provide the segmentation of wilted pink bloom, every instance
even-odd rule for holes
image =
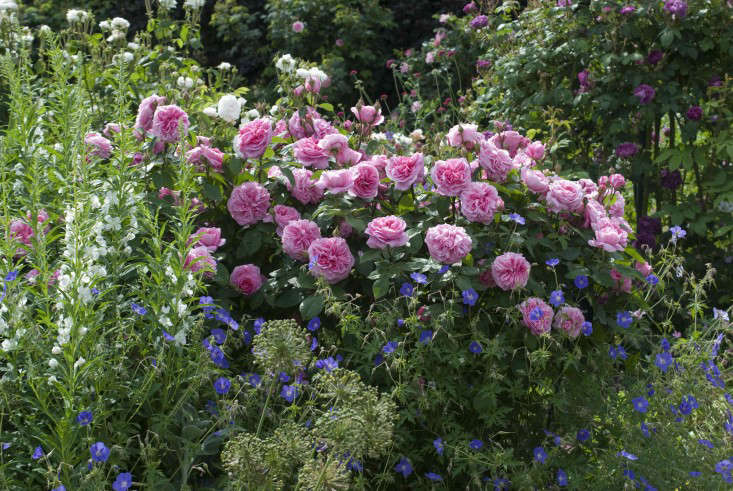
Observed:
[[[461,212],[469,221],[487,224],[492,222],[495,212],[504,208],[504,203],[493,186],[482,182],[472,182],[466,186],[460,195],[460,202]]]
[[[530,330],[533,334],[539,336],[548,333],[551,328],[554,313],[551,307],[541,299],[536,297],[530,297],[519,305],[518,307],[523,317],[523,322]]]
[[[114,134],[122,132],[121,131],[121,126],[117,123],[107,123],[104,128],[102,132],[107,138],[112,138]]]
[[[437,261],[444,264],[453,264],[461,261],[470,251],[472,247],[472,240],[463,227],[455,226],[447,224],[441,224],[429,228],[426,234],[425,242],[428,248],[431,257]]]
[[[112,149],[112,145],[110,141],[99,134],[94,132],[87,134],[84,140],[89,149],[89,153],[103,159],[107,158],[111,155]]]
[[[581,310],[575,307],[568,306],[564,306],[555,314],[554,321],[554,328],[565,331],[570,338],[575,338],[580,334],[582,326],[585,321],[584,315]]]
[[[192,244],[199,246],[205,246],[210,252],[214,252],[226,243],[225,239],[221,238],[221,229],[216,227],[201,227],[193,234],[189,238],[188,244]]]
[[[249,296],[257,292],[263,284],[264,278],[260,271],[259,267],[253,264],[248,264],[235,267],[230,276],[230,283],[239,291],[245,295]]]
[[[304,262],[308,260],[307,252],[310,245],[314,240],[321,238],[320,230],[317,224],[309,220],[299,220],[291,220],[283,229],[282,236],[282,246],[285,253],[292,258],[299,261]]]
[[[408,237],[405,232],[406,226],[406,222],[402,219],[398,217],[390,215],[391,216],[379,217],[371,220],[367,226],[365,233],[370,236],[366,244],[371,248],[377,248],[381,249],[387,247],[400,247],[404,245],[408,242]]]
[[[178,141],[182,135],[185,136],[188,134],[189,122],[186,112],[176,105],[157,106],[154,114],[152,127],[149,132],[160,141],[166,143],[170,143]]]
[[[508,252],[499,256],[493,261],[491,269],[493,278],[497,286],[503,290],[512,290],[526,286],[529,277],[531,266],[522,254]]]
[[[234,188],[230,197],[227,203],[227,207],[231,215],[238,224],[242,226],[248,226],[258,222],[266,217],[270,204],[270,194],[263,186],[256,182],[248,181]]]
[[[490,141],[497,147],[508,151],[511,158],[513,158],[519,149],[527,146],[531,141],[517,132],[512,130],[505,130],[491,137]]]
[[[247,123],[240,129],[238,134],[234,140],[234,149],[236,154],[242,158],[260,158],[265,152],[271,141],[272,135],[272,124],[269,118],[259,118]]]
[[[424,165],[423,156],[420,152],[409,156],[393,156],[389,161],[385,169],[387,177],[395,183],[395,189],[402,190],[406,190],[424,176]]]
[[[348,277],[355,260],[345,240],[340,237],[333,237],[329,238],[323,238],[314,240],[308,248],[308,255],[312,264],[310,271],[315,276],[321,276],[328,282],[332,284],[336,283]]]
[[[210,278],[213,277],[217,267],[216,260],[211,255],[207,247],[203,246],[199,246],[190,250],[185,259],[184,264],[184,269],[189,270],[193,272],[197,272],[201,271],[205,276]]]

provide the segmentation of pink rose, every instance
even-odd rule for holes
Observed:
[[[312,127],[313,135],[317,137],[319,140],[329,135],[339,133],[331,124],[331,123],[321,118],[315,117],[312,120]]]
[[[595,238],[588,241],[589,246],[600,248],[608,252],[621,251],[625,249],[627,245],[628,233],[624,229],[619,219],[606,218],[602,218],[597,221],[593,227],[595,234]]]
[[[525,153],[531,158],[536,161],[539,161],[543,159],[545,152],[545,146],[540,141],[536,141],[529,144],[525,150]]]
[[[530,168],[536,164],[527,154],[520,150],[516,154],[512,160],[512,166],[517,169]]]
[[[140,141],[145,135],[145,133],[151,130],[153,123],[153,117],[157,106],[166,103],[166,98],[154,94],[144,99],[140,103],[135,124],[135,132],[136,136]]]
[[[272,122],[267,118],[259,118],[247,123],[240,129],[238,134],[234,139],[234,149],[236,154],[241,158],[260,158],[265,152],[271,141],[272,135]]]
[[[304,29],[304,23],[301,21],[296,21],[291,25],[292,29],[294,32],[299,33],[303,31]]]
[[[509,153],[507,151],[497,147],[490,141],[485,141],[480,144],[479,160],[480,166],[486,170],[490,180],[500,183],[505,182],[508,173],[513,167],[513,163]]]
[[[585,220],[584,227],[590,227],[594,228],[596,223],[601,219],[608,217],[605,207],[600,203],[593,199],[587,201],[587,203],[584,212]]]
[[[222,172],[223,168],[223,159],[224,155],[221,150],[202,144],[190,150],[186,153],[186,158],[189,163],[194,164],[198,164],[197,167],[201,172],[206,168],[201,163],[202,159],[208,163],[215,172]]]
[[[577,183],[563,179],[559,179],[550,183],[548,193],[546,197],[547,204],[549,209],[556,213],[567,212],[583,212],[583,199],[585,195],[583,188]]]
[[[308,249],[308,253],[312,266],[310,267],[311,273],[315,276],[321,276],[328,282],[332,284],[336,283],[346,278],[349,274],[355,262],[354,258],[345,240],[340,237],[333,237],[329,238],[322,238],[314,240],[310,245]]]
[[[621,218],[624,216],[625,202],[624,198],[620,192],[616,191],[614,192],[615,200],[609,208],[609,216],[617,218]]]
[[[117,123],[107,123],[104,128],[102,132],[105,137],[109,138],[113,138],[114,134],[119,133],[120,133],[122,129],[120,125]]]
[[[445,224],[439,224],[428,229],[425,240],[430,256],[437,261],[446,264],[453,264],[461,261],[470,251],[472,247],[472,240],[462,227]]]
[[[201,227],[193,234],[189,238],[188,244],[192,243],[199,246],[204,246],[211,252],[215,252],[217,248],[223,246],[226,242],[226,240],[221,238],[221,229],[214,227],[209,228],[207,227]]]
[[[651,266],[647,262],[639,263],[637,260],[635,263],[635,269],[640,272],[642,276],[646,277],[650,274],[651,274],[653,270]]]
[[[321,238],[320,230],[317,224],[309,220],[299,220],[291,220],[283,229],[282,236],[282,246],[285,253],[292,258],[299,261],[304,262],[308,259],[307,253],[309,247],[314,240]]]
[[[263,284],[264,278],[258,266],[250,264],[236,266],[230,276],[230,282],[235,288],[246,296],[250,296],[259,290]]]
[[[624,292],[629,293],[631,292],[632,282],[631,278],[623,276],[619,271],[615,269],[611,269],[609,274],[616,284],[616,288]]]
[[[320,146],[315,137],[306,137],[297,141],[293,147],[296,160],[301,164],[307,167],[313,166],[316,169],[324,169],[328,168],[329,162],[329,152]]]
[[[521,169],[521,178],[524,183],[531,192],[544,196],[549,190],[550,181],[549,180],[542,171],[526,168]]]
[[[598,189],[596,185],[592,180],[586,178],[578,180],[578,184],[581,186],[586,197],[593,197],[597,194]]]
[[[491,139],[492,143],[499,148],[507,150],[511,158],[513,158],[520,147],[521,148],[525,147],[530,143],[530,140],[515,131],[512,130],[508,131],[504,131],[495,135]]]
[[[469,150],[473,149],[475,145],[480,143],[483,139],[483,135],[477,130],[477,125],[469,124],[459,124],[452,127],[448,132],[446,136],[449,144],[454,147],[460,147],[462,146]]]
[[[493,262],[491,268],[493,278],[498,287],[506,291],[525,287],[529,277],[531,267],[529,263],[522,254],[507,252],[497,257]]]
[[[353,173],[351,169],[343,169],[337,170],[326,171],[322,173],[319,181],[320,185],[333,194],[343,193],[349,190],[353,183]]]
[[[368,126],[376,126],[380,124],[385,120],[381,112],[381,108],[367,105],[357,105],[357,107],[352,107],[351,111],[359,122]]]
[[[320,183],[311,178],[313,173],[309,170],[305,169],[293,169],[294,184],[292,186],[288,180],[286,186],[294,197],[303,204],[318,203],[321,199],[323,195],[323,188]]]
[[[207,278],[213,278],[217,265],[209,250],[206,246],[200,246],[190,250],[187,255],[184,262],[184,269],[189,270],[195,273],[201,271]]]
[[[184,137],[188,134],[189,122],[186,112],[176,105],[168,105],[164,106],[158,106],[155,111],[153,118],[153,123],[150,132],[153,136],[157,137],[160,142],[166,143],[170,143],[178,141],[182,133]]]
[[[337,163],[341,165],[348,164],[356,164],[361,158],[361,154],[355,151],[348,146],[348,138],[340,133],[327,134],[318,142],[318,146],[330,155],[334,156]]]
[[[456,158],[443,161],[437,161],[434,166],[431,173],[432,180],[437,186],[437,192],[442,195],[447,196],[458,196],[461,192],[471,181],[471,170],[470,166],[466,160],[462,158]]]
[[[504,203],[493,186],[483,182],[472,182],[461,192],[460,199],[461,212],[469,221],[488,224],[493,220],[494,215],[497,210],[503,209]]]
[[[581,310],[575,307],[568,306],[564,306],[555,314],[553,326],[554,324],[555,329],[559,329],[565,331],[569,337],[576,338],[580,333],[582,326],[585,321],[584,316]]]
[[[10,237],[18,242],[27,246],[31,245],[34,232],[32,227],[20,219],[15,219],[10,222],[9,231]],[[15,254],[18,256],[23,256],[29,252],[23,248],[18,248]]]
[[[366,244],[371,248],[377,248],[381,249],[387,247],[400,247],[404,245],[408,242],[408,237],[405,232],[406,226],[406,222],[402,219],[398,217],[390,215],[376,218],[370,221],[366,228],[365,233],[370,236]]]
[[[535,335],[540,336],[550,331],[553,318],[553,309],[541,299],[536,297],[530,297],[519,305],[519,309],[523,317],[523,322],[530,330]]]
[[[617,174],[612,174],[609,178],[609,182],[611,186],[615,189],[619,189],[624,187],[625,185],[625,179],[623,175]]]
[[[386,173],[385,171],[386,167],[389,162],[389,158],[385,155],[373,155],[366,163],[373,165],[378,170],[379,174],[379,178],[382,179],[386,177]]]
[[[92,132],[86,135],[84,141],[89,148],[89,153],[103,159],[107,158],[111,155],[112,149],[112,145],[110,141],[97,133]]]
[[[302,125],[300,116],[298,112],[294,112],[288,121],[287,126],[290,136],[294,139],[300,139],[306,137],[305,131]]]
[[[282,236],[282,233],[285,226],[292,221],[299,220],[301,216],[297,209],[289,206],[281,205],[275,205],[273,209],[274,213],[274,219],[277,225],[276,233],[280,236]]]
[[[263,186],[256,182],[248,181],[234,188],[230,197],[227,203],[227,207],[231,215],[238,224],[242,226],[249,226],[263,219],[267,214],[270,204],[270,194]]]
[[[390,159],[385,169],[387,177],[395,182],[395,188],[399,190],[406,190],[416,182],[424,173],[424,165],[423,156],[420,152],[409,156],[395,156]]]
[[[353,181],[349,193],[363,199],[371,199],[377,196],[378,192],[380,179],[378,170],[372,165],[368,163],[360,163],[351,168]]]

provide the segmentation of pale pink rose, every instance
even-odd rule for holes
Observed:
[[[432,64],[435,60],[436,53],[435,51],[431,51],[427,53],[425,57],[425,63],[428,64]]]
[[[221,229],[216,227],[201,227],[193,234],[189,238],[188,244],[192,244],[199,246],[205,246],[210,252],[214,252],[226,243],[225,239],[221,238]]]
[[[303,31],[305,26],[303,25],[305,24],[301,21],[294,21],[291,27],[294,32],[299,33]]]
[[[330,155],[333,155],[337,163],[341,165],[348,164],[356,164],[361,158],[361,154],[355,151],[348,146],[348,138],[340,133],[335,133],[326,135],[318,142],[318,146]]]
[[[234,149],[236,154],[241,158],[260,158],[265,152],[271,141],[272,135],[272,124],[269,118],[260,118],[249,122],[244,125],[234,139]]]
[[[187,255],[184,262],[184,269],[195,273],[201,271],[206,277],[213,278],[217,265],[215,260],[206,246],[200,246],[190,250]]]
[[[486,170],[490,180],[500,183],[505,182],[507,175],[513,168],[513,163],[509,152],[498,147],[492,142],[487,140],[481,143],[479,155],[479,163],[482,168]]]
[[[329,152],[321,147],[315,137],[309,137],[298,140],[293,147],[296,160],[303,165],[308,167],[312,166],[316,169],[324,169],[328,168],[329,162]]]
[[[154,94],[142,100],[139,106],[135,124],[135,131],[136,137],[140,140],[144,137],[146,132],[151,130],[153,123],[153,116],[158,105],[162,105],[166,102],[166,98]]]
[[[120,125],[117,123],[107,123],[104,128],[102,132],[107,138],[113,138],[114,134],[120,133],[122,129]]]
[[[107,158],[111,155],[112,149],[112,145],[110,141],[99,134],[94,132],[86,134],[84,141],[89,149],[89,153],[103,159]]]
[[[321,199],[323,195],[323,187],[316,181],[311,178],[313,173],[309,170],[305,169],[293,169],[294,184],[291,186],[289,182],[286,185],[294,197],[303,204],[318,203]]]
[[[267,175],[268,179],[272,179],[285,178],[285,177],[282,172],[278,166],[273,165],[268,168],[268,172]],[[289,186],[289,182],[286,178],[284,182],[288,182],[287,186]]]
[[[343,169],[339,170],[323,171],[319,180],[320,185],[333,194],[337,194],[346,192],[353,186],[353,174],[352,169]]]
[[[227,207],[231,215],[238,224],[242,226],[248,226],[258,222],[266,217],[270,204],[270,194],[263,186],[256,182],[248,181],[234,188],[230,197],[227,203]]]
[[[370,236],[366,244],[371,248],[377,248],[381,249],[387,247],[400,247],[404,245],[408,242],[408,237],[405,231],[406,227],[406,223],[402,218],[391,215],[377,218],[370,221],[366,228],[365,233]]]
[[[583,179],[578,180],[578,184],[581,186],[586,197],[596,197],[598,189],[596,183],[589,179]]]
[[[208,163],[215,172],[222,172],[223,168],[223,161],[224,153],[217,148],[213,148],[207,145],[202,144],[190,150],[186,153],[186,159],[189,163],[197,165],[197,168],[201,171],[205,170],[202,160]]]
[[[619,174],[612,174],[609,178],[609,182],[612,187],[616,189],[624,188],[625,184],[625,179],[623,175]]]
[[[285,253],[292,258],[298,261],[304,262],[308,260],[307,252],[309,247],[314,240],[321,238],[320,230],[317,224],[309,220],[303,220],[299,219],[290,221],[283,229],[282,236],[282,246]]]
[[[288,121],[287,126],[289,133],[292,138],[297,140],[306,137],[305,131],[301,122],[300,116],[298,112],[294,112]]]
[[[184,137],[188,134],[189,122],[186,112],[176,105],[157,106],[154,114],[152,127],[149,132],[161,142],[168,143],[177,142],[180,138],[182,133]]]
[[[471,181],[471,170],[470,166],[466,160],[462,158],[456,158],[443,161],[436,161],[431,173],[432,180],[436,184],[438,193],[445,196],[458,196],[466,187]]]
[[[525,152],[529,157],[536,161],[539,161],[543,159],[545,152],[545,146],[539,141],[535,141],[526,146]]]
[[[380,124],[385,120],[381,112],[381,108],[367,105],[357,105],[356,107],[352,107],[351,111],[359,122],[365,125],[372,126],[376,126]]]
[[[652,273],[653,271],[652,267],[650,266],[648,262],[639,263],[637,260],[635,263],[635,269],[640,272],[642,276],[646,277]]]
[[[524,325],[529,328],[532,334],[539,336],[548,333],[551,328],[553,317],[553,309],[541,299],[536,297],[530,297],[518,306],[523,318]]]
[[[530,158],[524,151],[520,150],[516,154],[512,160],[512,164],[514,168],[521,169],[526,168],[530,168],[536,165],[535,161]]]
[[[478,130],[477,125],[469,124],[459,124],[452,127],[448,132],[446,136],[449,144],[454,147],[458,147],[462,146],[469,150],[473,149],[475,145],[480,143],[483,139],[483,135]]]
[[[368,163],[360,163],[350,169],[352,174],[353,181],[349,193],[363,199],[371,199],[377,196],[379,189],[379,185],[380,177],[377,168]]]
[[[616,218],[621,218],[624,216],[625,204],[625,200],[621,193],[617,191],[614,192],[615,198],[614,203],[610,206],[608,211],[610,216]]]
[[[493,278],[499,288],[506,291],[525,287],[529,277],[531,267],[529,263],[522,254],[508,252],[499,256],[493,261],[491,269]]]
[[[589,227],[594,228],[596,223],[600,220],[608,217],[605,207],[596,200],[592,199],[587,202],[584,212],[585,220],[584,227],[589,228]]]
[[[395,184],[395,189],[402,190],[408,190],[424,173],[424,165],[423,156],[420,152],[409,156],[395,156],[390,159],[385,169],[386,174]]]
[[[377,168],[379,175],[380,179],[386,178],[386,174],[385,170],[387,165],[389,162],[389,158],[385,155],[373,155],[369,160],[365,162],[370,164]]]
[[[275,205],[273,209],[274,215],[274,219],[277,225],[276,234],[282,237],[282,233],[285,226],[292,221],[299,220],[301,216],[298,210],[292,207],[284,205]]]
[[[338,130],[331,125],[331,123],[321,118],[312,118],[312,127],[313,135],[317,137],[319,140],[329,135],[338,133]]]
[[[514,130],[509,131],[504,131],[493,136],[490,140],[497,147],[508,151],[510,157],[514,157],[519,148],[525,148],[531,141]]]
[[[253,264],[235,266],[230,276],[230,282],[234,287],[237,290],[247,296],[249,296],[257,292],[261,287],[265,278],[261,273],[259,267]]]
[[[459,262],[471,251],[472,245],[472,240],[463,227],[455,226],[447,224],[439,224],[428,229],[425,240],[430,256],[437,261],[446,264],[453,264]]]
[[[521,171],[521,176],[522,180],[529,190],[534,193],[544,197],[549,190],[550,181],[546,175],[542,171],[528,168],[523,168]]]
[[[480,182],[472,182],[463,190],[460,196],[460,200],[461,212],[469,221],[487,224],[491,223],[496,212],[504,207],[504,202],[499,196],[497,190],[492,186],[486,183]]]
[[[333,284],[347,278],[355,262],[354,257],[349,249],[348,245],[344,239],[340,237],[332,237],[330,238],[322,238],[314,240],[308,248],[308,255],[312,264],[310,271],[315,276],[321,276],[328,282]]]
[[[559,179],[550,183],[548,192],[546,198],[548,209],[556,213],[567,212],[574,212],[578,213],[583,211],[583,199],[585,195],[583,188],[578,183],[563,179]]]
[[[608,252],[621,251],[625,249],[627,245],[628,234],[618,219],[602,218],[597,221],[593,227],[595,234],[595,238],[588,241],[589,246],[600,248]]]
[[[586,321],[581,310],[575,307],[568,306],[564,306],[555,314],[554,319],[553,326],[557,329],[565,331],[568,336],[575,339],[581,332],[582,324]]]

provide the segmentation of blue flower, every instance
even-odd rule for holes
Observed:
[[[659,282],[659,278],[655,275],[653,274],[649,274],[645,279],[647,283],[651,285],[652,286],[656,286]]]
[[[219,345],[223,344],[226,340],[227,336],[226,332],[222,329],[218,328],[215,328],[210,331],[211,336],[215,337],[214,338],[215,343]]]
[[[414,472],[409,460],[406,457],[402,457],[395,467],[394,470],[398,473],[402,474],[404,479]]]
[[[321,321],[319,317],[315,317],[309,321],[307,327],[308,331],[314,332],[318,330],[321,326]]]
[[[643,422],[640,424],[640,428],[641,430],[643,435],[648,438],[650,437],[649,427],[647,426],[645,422]]]
[[[133,312],[139,315],[144,315],[148,312],[147,311],[144,307],[133,302],[131,304],[131,308]]]
[[[287,401],[291,404],[297,396],[298,392],[296,387],[292,385],[283,385],[280,395]]]
[[[494,491],[502,491],[506,489],[508,489],[511,484],[511,483],[508,479],[500,478],[495,478],[497,479],[493,479],[492,483],[494,484]],[[488,478],[484,478],[485,482],[491,479],[487,477]]]
[[[112,486],[114,491],[126,491],[132,487],[132,474],[128,472],[124,472],[119,474],[118,475]]]
[[[624,450],[620,450],[616,455],[621,456],[633,461],[638,460],[637,456],[628,452]]]
[[[18,274],[18,272],[16,271],[11,271],[9,272],[8,272],[4,279],[7,282],[13,281],[17,278]]]
[[[34,450],[32,457],[33,460],[37,460],[41,458],[45,455],[41,446],[37,446]]]
[[[521,225],[523,225],[526,223],[525,218],[520,215],[516,213],[513,213],[509,215],[509,219]]]
[[[363,470],[363,466],[361,462],[353,459],[351,459],[346,464],[347,468],[353,471],[358,472],[362,472]]]
[[[690,470],[689,475],[694,478],[698,477],[702,475],[702,473],[698,471],[691,471]]]
[[[633,321],[633,317],[629,311],[625,311],[621,312],[617,312],[617,325],[625,329],[629,328]]]
[[[60,485],[52,489],[51,491],[66,491],[66,487],[62,484],[60,484]]]
[[[90,452],[92,460],[96,462],[105,462],[108,460],[110,453],[110,449],[102,442],[97,442],[90,446]]]
[[[669,230],[672,234],[670,241],[673,243],[676,243],[677,239],[686,237],[686,231],[679,226],[674,226],[669,229]]]
[[[433,331],[431,330],[422,330],[419,339],[419,343],[426,344],[432,340],[433,335]]]
[[[715,448],[714,447],[713,443],[709,440],[705,439],[698,439],[698,443],[711,449]]]
[[[568,477],[566,473],[563,469],[559,468],[557,472],[557,480],[558,486],[567,486],[568,484]]]
[[[585,442],[586,441],[590,438],[590,434],[589,430],[585,429],[580,429],[577,433],[577,440],[581,442]]]
[[[249,384],[254,387],[258,387],[261,383],[261,376],[256,373],[252,373],[248,375],[247,379]]]
[[[549,301],[553,306],[557,307],[565,302],[564,295],[562,291],[563,290],[556,290],[551,292]]]
[[[546,259],[546,264],[551,267],[553,267],[553,268],[559,264],[560,260],[557,258],[552,258],[547,260]]]
[[[530,321],[538,321],[544,317],[544,313],[541,307],[540,308],[539,306],[534,308],[530,311],[529,316]]]
[[[680,412],[684,415],[690,415],[693,409],[697,409],[699,406],[697,401],[695,397],[691,395],[686,396],[682,398],[682,401],[679,407]]]
[[[538,463],[544,464],[548,456],[543,447],[535,447],[533,451],[533,454],[535,461],[540,462]]]
[[[474,306],[478,299],[478,295],[474,288],[470,288],[470,289],[462,291],[463,303],[470,306]]]
[[[94,287],[92,288],[91,289],[91,293],[96,296],[100,294],[100,290],[95,287]]]
[[[620,358],[624,360],[627,358],[627,354],[624,348],[620,345],[615,346],[617,347],[611,346],[609,348],[609,355],[612,359],[616,360],[614,359]]]
[[[405,282],[401,285],[400,290],[401,291],[399,291],[401,295],[407,297],[411,297],[413,293],[414,289],[413,285],[411,283]]]
[[[77,416],[76,420],[78,424],[82,425],[80,426],[85,426],[91,423],[93,419],[93,415],[91,411],[81,411]]]
[[[332,357],[328,357],[328,358],[316,361],[315,364],[316,368],[323,369],[330,373],[333,369],[338,368],[339,364],[338,360],[337,360]]]
[[[425,477],[426,477],[432,481],[442,481],[443,477],[438,474],[433,472],[427,472],[429,473],[425,473]]]
[[[435,448],[437,453],[442,456],[443,454],[444,448],[444,444],[442,438],[438,438],[433,441],[433,445]]]
[[[261,318],[257,318],[254,322],[253,328],[256,334],[259,335],[263,326],[264,326],[265,322],[266,322],[264,318],[260,317]]]
[[[375,356],[374,361],[374,365],[377,366],[381,364],[384,360],[383,354],[379,353]]]
[[[669,352],[665,351],[656,355],[655,364],[662,372],[666,373],[669,367],[673,362],[673,358]]]
[[[243,333],[243,340],[244,344],[248,346],[252,341],[252,337],[251,333],[247,330],[244,330]]]
[[[390,341],[383,346],[382,351],[385,355],[387,355],[391,354],[396,350],[398,346],[398,342],[396,341]]]
[[[442,274],[441,275],[445,273],[450,269],[450,265],[444,265],[439,269],[438,274]]]
[[[427,283],[427,279],[426,275],[421,273],[416,272],[412,272],[410,276],[413,281],[414,281],[418,284],[425,284]]]
[[[218,394],[223,395],[227,393],[230,389],[231,383],[228,378],[224,377],[220,377],[215,381],[213,385],[215,390]]]
[[[469,445],[473,450],[479,450],[483,447],[484,443],[482,440],[478,439],[472,439]]]
[[[279,373],[278,380],[282,383],[286,383],[290,381],[292,379],[291,378],[286,372],[282,371]]]
[[[314,255],[314,256],[310,258],[308,265],[308,269],[311,270],[316,266],[318,259],[318,255]]]
[[[397,318],[397,323],[398,327],[403,327],[405,323],[404,319],[400,319],[402,318],[398,319]]]
[[[660,341],[660,345],[663,350],[663,351],[668,352],[671,348],[669,341],[665,338],[661,338],[663,339]]]
[[[574,280],[574,282],[575,286],[579,289],[584,289],[589,286],[589,280],[588,276],[584,275],[577,275]]]
[[[312,338],[310,349],[311,351],[315,351],[319,344],[317,339],[314,335]]]
[[[469,350],[473,353],[478,354],[482,353],[483,349],[481,345],[481,344],[476,341],[472,341],[469,346]]]
[[[225,369],[230,366],[228,361],[225,356],[224,352],[217,346],[210,346],[209,351],[211,360],[218,366]]]
[[[581,328],[583,335],[587,337],[591,335],[593,331],[592,323],[588,321],[584,321],[581,326]]]

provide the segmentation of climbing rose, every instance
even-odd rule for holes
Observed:
[[[581,310],[575,307],[565,306],[560,309],[555,315],[554,320],[554,324],[555,329],[560,329],[564,331],[572,338],[576,338],[580,333],[583,324],[585,320],[584,316]]]
[[[544,197],[549,190],[550,181],[548,178],[542,171],[524,167],[521,171],[521,178],[524,183],[531,192],[538,194]]]
[[[348,276],[355,261],[346,241],[342,237],[319,238],[312,242],[308,249],[308,255],[313,264],[311,269],[311,273],[316,276],[321,276],[328,282],[332,284],[336,283],[344,279]]]
[[[471,181],[471,170],[470,166],[466,160],[462,158],[456,158],[443,161],[437,161],[434,166],[431,173],[432,180],[437,186],[437,192],[442,195],[447,196],[458,196],[461,192]]]
[[[270,204],[270,193],[259,183],[248,181],[233,189],[232,193],[227,203],[227,207],[231,215],[238,224],[242,226],[249,226],[263,219],[267,214]]]
[[[526,286],[529,276],[531,266],[529,262],[525,259],[523,255],[517,253],[507,252],[496,258],[493,262],[491,268],[493,278],[497,286],[503,290],[511,290]]]
[[[321,238],[320,230],[317,224],[309,220],[303,220],[299,219],[290,221],[283,229],[282,234],[282,244],[283,250],[287,255],[296,260],[304,262],[308,259],[307,253],[309,247],[313,241]]]
[[[494,215],[497,210],[503,209],[504,204],[498,193],[494,187],[484,182],[472,182],[463,190],[460,196],[460,200],[461,212],[469,221],[487,224],[491,223]]]
[[[546,333],[550,331],[553,317],[553,309],[541,299],[536,297],[530,297],[519,305],[519,309],[523,317],[523,322],[530,330],[533,334],[538,336]]]
[[[272,134],[272,126],[271,121],[267,118],[260,118],[249,122],[244,125],[234,139],[234,149],[236,154],[242,158],[260,158],[265,152],[271,140]]]
[[[406,222],[401,218],[394,216],[377,217],[370,221],[366,228],[365,233],[370,236],[366,244],[371,248],[400,247],[406,244],[408,240],[408,236],[405,232],[406,226]]]
[[[189,121],[186,112],[176,105],[157,106],[154,114],[152,126],[149,133],[158,138],[160,142],[169,143],[178,141],[182,133],[184,137],[188,134]]]
[[[459,262],[470,252],[472,245],[472,241],[469,235],[466,233],[464,228],[447,224],[441,224],[429,228],[426,234],[425,242],[428,248],[431,257],[437,261],[446,264],[451,264]]]
[[[253,264],[248,264],[235,267],[230,276],[230,282],[235,288],[246,296],[250,296],[260,289],[263,283],[263,276],[260,271],[259,267]]]

